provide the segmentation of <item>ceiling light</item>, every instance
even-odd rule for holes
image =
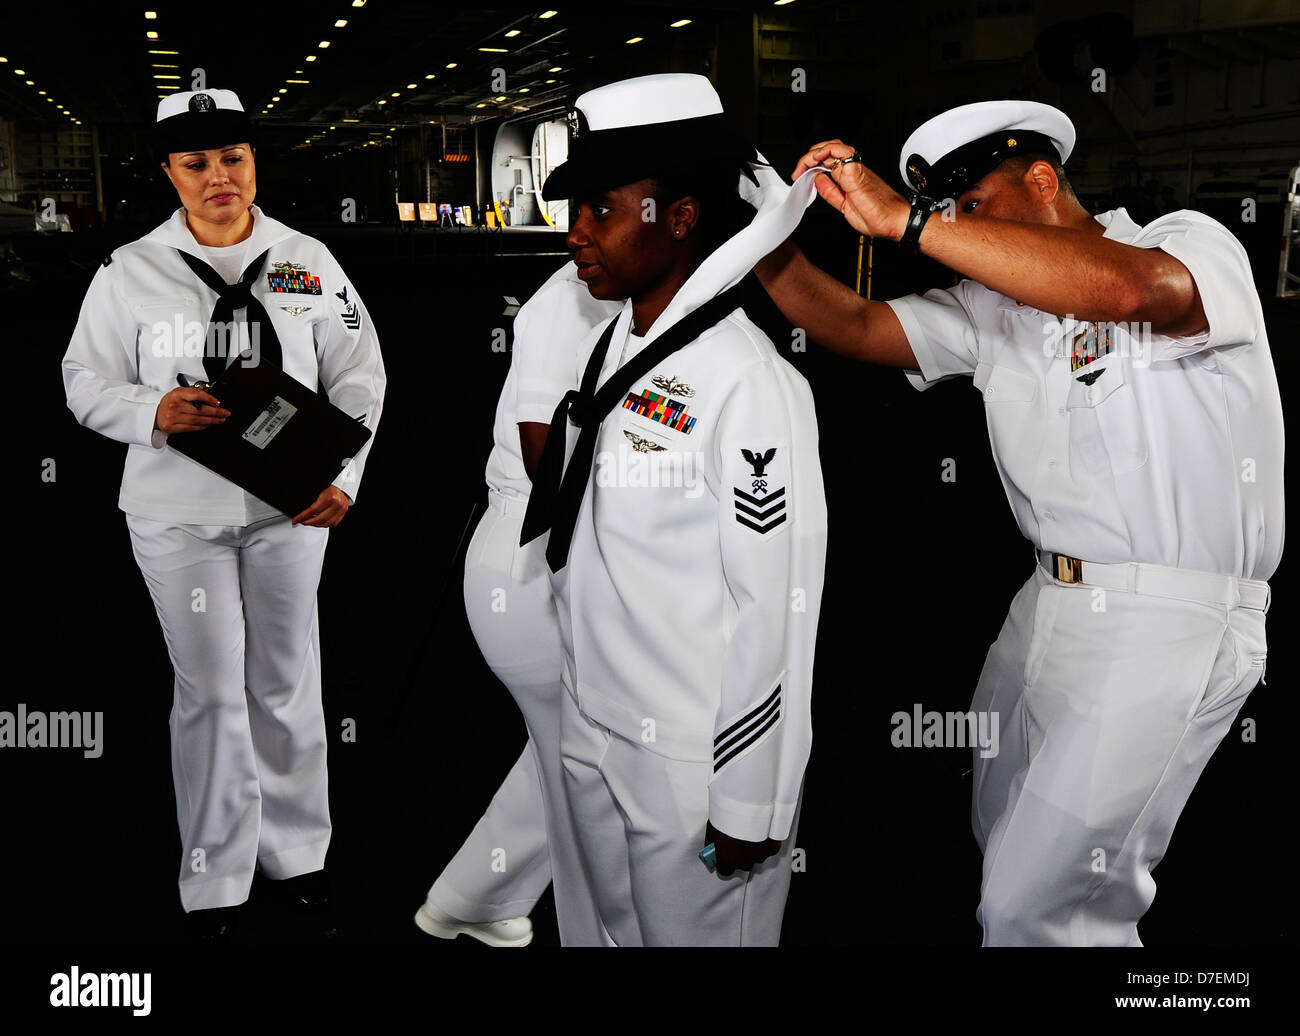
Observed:
[[[319,42],[318,47],[321,49],[327,49],[330,45],[330,40],[323,40]]]
[[[499,102],[507,100],[506,95],[500,95],[494,99]]]
[[[504,34],[506,38],[512,38],[520,34],[520,30],[512,29]]]
[[[670,24],[670,28],[679,28],[691,24],[691,19],[681,19]]]
[[[644,38],[637,36],[638,37],[633,37],[625,41],[625,43],[630,45],[642,42]]]
[[[161,80],[178,80],[182,77],[178,75],[166,74],[154,74],[153,78]]]
[[[312,62],[317,59],[317,55],[309,55],[304,59],[308,62]]]
[[[530,88],[524,87],[526,88],[522,88],[517,92],[521,93],[525,93],[530,92]]]
[[[21,76],[26,74],[23,69],[14,69],[14,73]]]
[[[553,79],[548,79],[544,82],[547,84],[553,84],[557,82],[557,80]]]
[[[558,73],[562,71],[562,68],[558,66],[554,67],[548,68],[548,72],[553,73]]]
[[[486,107],[486,103],[480,103],[476,105],[476,108],[482,108]]]
[[[280,88],[278,91],[279,94],[283,94],[287,93],[287,89],[285,88]]]
[[[393,92],[390,96],[394,98],[396,98],[400,96],[400,92]]]
[[[793,2],[793,0],[775,0],[775,6],[782,6],[787,4]]]
[[[508,49],[504,48],[484,47],[477,48],[479,52],[492,53],[503,53],[501,54],[509,53]]]
[[[556,10],[548,10],[537,16],[541,19],[548,19],[554,16],[558,13]]]
[[[286,79],[286,83],[299,84],[309,84],[310,80],[300,79]]]
[[[178,55],[179,51],[169,50],[149,50],[147,53],[154,55]]]
[[[435,78],[436,78],[434,74],[429,74],[424,78],[427,80],[431,80]]]
[[[352,6],[359,8],[365,5],[366,0],[353,0]]]
[[[417,85],[416,83],[410,83],[412,84],[407,84],[406,89],[416,89]]]
[[[334,28],[343,28],[348,24],[346,19],[338,19],[334,24]]]
[[[158,68],[165,68],[172,69],[179,68],[179,65],[169,64],[152,64],[151,67]]]
[[[148,31],[146,35],[148,39],[155,40],[159,38],[157,32],[153,31]]]
[[[143,14],[147,20],[153,20],[157,18],[157,13],[153,11],[147,11]]]
[[[48,93],[44,90],[39,90],[37,95],[44,96]]]
[[[384,105],[388,102],[385,98],[384,100],[380,100],[376,103],[379,105]]]
[[[457,67],[457,62],[452,62],[444,66],[448,69],[453,69]]]

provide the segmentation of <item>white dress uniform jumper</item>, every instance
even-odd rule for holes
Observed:
[[[617,945],[775,945],[788,891],[804,771],[810,749],[811,670],[825,559],[826,518],[813,403],[807,384],[737,307],[739,279],[794,229],[812,196],[812,174],[791,189],[766,168],[751,193],[758,211],[751,224],[706,257],[642,339],[631,338],[631,300],[584,344],[579,384],[557,408],[525,522],[525,540],[550,528],[547,550],[565,650],[560,745],[573,837],[588,875],[601,923]],[[631,150],[646,144],[639,121],[710,120],[722,107],[703,77],[664,75],[601,87],[578,99],[582,142],[591,162],[618,161],[622,149],[603,146],[606,128]],[[782,839],[779,854],[727,878],[709,872],[698,858],[708,822],[738,839]],[[569,192],[562,165],[543,188],[545,198]]]
[[[1195,782],[1265,670],[1268,580],[1279,563],[1283,539],[1283,425],[1277,381],[1246,253],[1227,229],[1198,212],[1174,211],[1141,228],[1121,208],[1097,215],[1108,239],[1167,252],[1187,266],[1199,290],[1210,327],[1196,336],[1170,337],[1128,327],[1061,320],[970,281],[891,301],[920,367],[907,376],[920,390],[958,374],[970,376],[984,400],[993,456],[1021,532],[1033,544],[1036,563],[987,657],[971,707],[997,715],[1001,751],[991,759],[974,752],[973,827],[985,858],[979,915],[986,945],[1140,945],[1136,925],[1156,894],[1152,875]],[[942,153],[952,135],[932,128],[905,145],[903,167],[930,168],[914,152]],[[989,102],[1014,137],[1028,102]]]
[[[62,366],[68,405],[81,424],[129,445],[119,499],[132,539],[134,553],[154,602],[175,673],[171,729],[172,759],[182,851],[179,882],[182,905],[188,911],[243,903],[258,863],[270,878],[285,878],[322,869],[330,837],[316,594],[328,529],[291,525],[288,517],[168,447],[168,436],[154,428],[155,409],[180,375],[205,381],[204,337],[219,296],[184,260],[202,263],[223,250],[241,253],[235,263],[220,262],[224,281],[236,280],[242,256],[262,263],[249,277],[249,291],[265,311],[279,340],[283,370],[374,430],[379,420],[386,377],[370,316],[337,262],[323,245],[251,208],[253,231],[245,243],[220,250],[200,247],[186,226],[184,209],[142,239],[117,249],[94,276]],[[354,499],[373,437],[333,483]],[[247,304],[231,314],[242,322]]]

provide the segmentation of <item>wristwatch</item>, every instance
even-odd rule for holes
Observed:
[[[916,193],[913,198],[907,224],[899,243],[900,247],[905,254],[914,255],[919,254],[919,237],[926,222],[935,209],[939,207],[939,202]]]

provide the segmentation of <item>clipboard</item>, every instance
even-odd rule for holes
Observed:
[[[330,403],[324,395],[311,390],[276,366],[244,363],[247,352],[231,363],[209,389],[232,414],[221,424],[168,436],[167,445],[292,518],[309,507],[371,437],[371,430]]]

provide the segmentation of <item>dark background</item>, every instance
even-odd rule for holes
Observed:
[[[526,739],[519,711],[482,661],[465,620],[460,584],[467,524],[481,512],[493,410],[510,355],[490,349],[507,294],[523,299],[563,261],[563,236],[403,231],[381,220],[345,227],[313,205],[304,177],[333,176],[336,195],[365,192],[363,164],[330,173],[324,160],[273,141],[258,155],[259,206],[327,244],[352,279],[379,332],[389,379],[385,410],[358,503],[331,538],[319,597],[334,834],[328,862],[335,881],[340,946],[473,954],[480,946],[429,940],[410,921],[428,886],[471,829]],[[895,710],[966,710],[988,645],[1034,561],[1017,532],[990,457],[980,398],[964,380],[917,394],[899,373],[845,361],[818,348],[793,354],[790,329],[751,279],[747,308],[814,388],[831,530],[814,695],[814,743],[798,840],[808,867],[793,878],[782,943],[789,947],[976,947],[980,856],[970,831],[970,754],[964,749],[892,749],[889,740]],[[79,427],[67,411],[58,369],[85,290],[103,254],[159,223],[176,203],[164,181],[141,174],[135,213],[92,219],[73,235],[22,235],[12,243],[23,272],[0,287],[13,461],[4,512],[10,572],[9,679],[0,708],[104,711],[104,756],[91,760],[72,750],[0,753],[3,917],[0,944],[11,948],[145,949],[162,962],[181,939],[176,879],[179,855],[167,740],[173,674],[116,498],[125,447]],[[1241,714],[1258,722],[1256,744],[1230,733],[1209,764],[1155,873],[1160,892],[1139,930],[1148,947],[1279,947],[1295,945],[1293,838],[1296,708],[1291,565],[1285,558],[1273,582],[1268,683],[1254,690]],[[909,99],[881,75],[860,105],[831,85],[794,98],[759,142],[778,169],[788,173],[805,145],[829,135],[860,142],[872,165],[895,182],[897,147],[917,119],[975,95]],[[797,234],[813,261],[852,284],[858,237],[819,201]],[[890,243],[876,243],[873,297],[884,298],[951,282],[951,274],[926,261],[905,262]],[[1285,405],[1294,383],[1300,312],[1294,301],[1264,299],[1265,316]],[[237,936],[237,946],[287,945],[311,939],[255,886],[255,915]],[[568,90],[641,72],[702,69],[687,55],[653,52],[638,65],[601,60]],[[123,73],[104,58],[71,76],[70,90],[111,92]],[[932,23],[893,13],[901,52],[919,54]],[[549,894],[533,914],[537,946],[558,944]],[[1095,209],[1131,200],[1136,178],[1095,199]],[[126,138],[143,131],[126,106],[108,128]],[[724,56],[732,12],[711,9]],[[1259,250],[1259,281],[1269,284],[1276,252]],[[338,739],[344,719],[356,720],[356,743]],[[939,480],[944,458],[956,460],[956,482]],[[47,457],[58,465],[55,482],[39,478]],[[846,5],[809,5],[808,19]],[[382,53],[362,69],[377,77]]]

